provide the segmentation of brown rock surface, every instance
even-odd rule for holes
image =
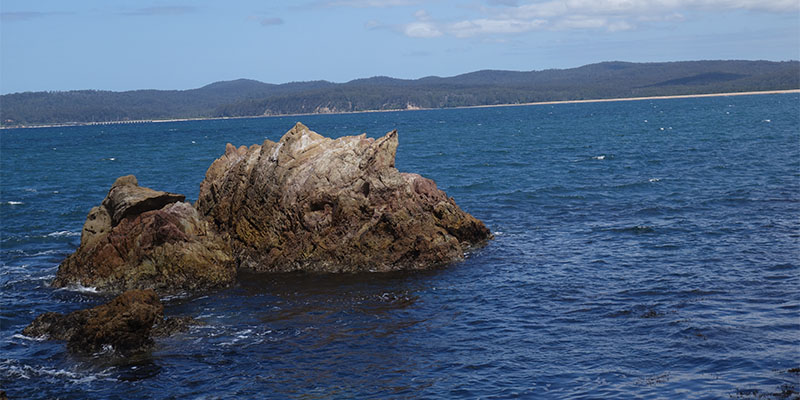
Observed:
[[[119,178],[115,181],[102,204],[107,210],[111,218],[111,225],[115,226],[123,219],[130,216],[135,216],[147,211],[160,209],[166,205],[171,203],[185,201],[185,195],[153,190],[153,189],[138,186],[138,181],[134,175],[128,175]]]
[[[68,341],[68,347],[72,352],[93,353],[111,349],[124,355],[145,350],[153,343],[151,333],[154,323],[163,319],[163,307],[156,293],[152,290],[132,290],[124,293],[108,303],[89,309],[76,311],[66,315],[58,313],[46,313],[39,316],[23,330],[23,334],[33,337],[45,337],[52,339]]]
[[[91,210],[84,226],[80,247],[60,265],[53,286],[62,287],[74,284],[95,287],[101,291],[120,292],[130,289],[152,288],[161,293],[170,293],[202,289],[229,285],[235,278],[235,267],[228,241],[218,235],[190,204],[182,202],[183,196],[139,187],[134,176],[127,176],[118,179],[101,205]]]
[[[415,174],[401,173],[393,167],[398,141],[396,130],[376,140],[363,135],[344,137],[335,140],[321,136],[299,123],[276,143],[268,140],[261,145],[236,148],[229,144],[224,155],[211,165],[201,186],[196,208],[202,215],[210,217],[220,232],[229,235],[234,254],[240,266],[259,271],[385,271],[405,269],[422,269],[461,259],[470,246],[481,244],[491,237],[490,231],[478,220],[463,211],[430,180]]]

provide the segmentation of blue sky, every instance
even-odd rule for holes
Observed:
[[[93,1],[1,0],[0,43],[0,92],[87,89],[116,90],[147,89],[189,89],[222,80],[249,78],[271,83],[314,80],[344,81],[380,75],[402,78],[418,78],[431,75],[450,76],[481,69],[534,70],[575,67],[591,63],[614,60],[639,62],[711,59],[752,59],[781,60],[800,59],[800,0],[428,0],[317,0],[288,2],[266,1]]]

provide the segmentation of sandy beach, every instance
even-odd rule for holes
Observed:
[[[681,95],[620,98],[549,101],[508,104],[480,105],[471,106],[451,107],[446,109],[460,109],[528,106],[562,104],[587,103],[629,101],[658,100],[712,97],[759,95],[777,94],[800,93],[800,89],[784,90],[716,93]],[[215,120],[278,117],[331,114],[352,114],[378,112],[395,112],[429,110],[433,109],[416,107],[408,109],[378,110],[367,110],[344,112],[319,113],[281,114],[256,116],[224,117],[177,118],[158,120],[138,120],[91,122],[83,122],[51,124],[12,126],[2,126],[0,129],[35,128],[81,126],[121,124],[152,123],[177,122],[188,121]]]

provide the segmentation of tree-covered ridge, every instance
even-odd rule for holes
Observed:
[[[143,90],[120,92],[86,90],[61,92],[26,92],[0,96],[0,119],[4,126],[206,117],[229,117],[423,108],[441,108],[465,106],[526,103],[542,101],[573,100],[793,89],[800,89],[800,62],[740,61],[689,61],[685,62],[648,63],[606,62],[570,69],[521,72],[486,70],[449,77],[428,77],[412,80],[377,77],[355,80],[340,84],[324,81],[296,82],[277,85],[243,79],[215,83],[196,89],[179,91]]]

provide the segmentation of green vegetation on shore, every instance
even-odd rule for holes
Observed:
[[[337,84],[325,81],[297,82],[278,85],[243,79],[215,83],[193,90],[141,90],[121,92],[87,90],[58,92],[29,92],[0,95],[0,124],[5,127],[33,125],[183,118],[231,117],[425,108],[441,108],[486,105],[513,104],[547,101],[600,99],[796,89],[800,88],[800,62],[740,61],[687,61],[683,62],[649,63],[606,62],[571,69],[522,72],[485,70],[445,78],[429,77],[413,80],[376,77]]]

